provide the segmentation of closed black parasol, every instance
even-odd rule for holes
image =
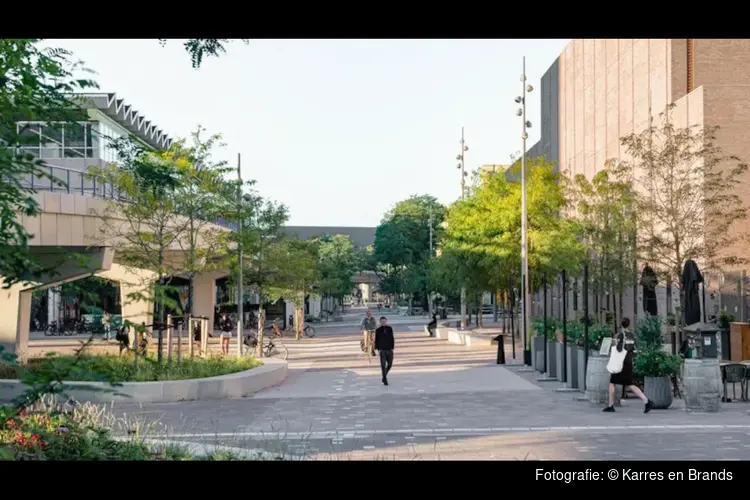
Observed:
[[[658,284],[658,279],[656,274],[652,268],[648,265],[646,265],[643,270],[640,283],[643,288],[643,307],[644,311],[653,316],[657,316],[658,312],[656,293],[655,289]]]
[[[682,283],[685,295],[685,304],[684,317],[686,325],[692,325],[701,321],[701,311],[698,286],[703,282],[703,277],[696,263],[691,258],[685,262],[682,275]]]

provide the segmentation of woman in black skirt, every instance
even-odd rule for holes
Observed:
[[[644,413],[648,413],[652,408],[652,403],[644,394],[633,382],[633,362],[635,346],[635,339],[633,334],[629,331],[630,321],[628,318],[623,318],[621,323],[622,327],[622,331],[615,337],[617,351],[621,353],[623,348],[628,351],[624,359],[622,369],[619,373],[611,374],[609,388],[609,405],[602,411],[607,412],[615,412],[614,406],[615,398],[615,386],[619,385],[627,387],[641,399],[645,404]]]

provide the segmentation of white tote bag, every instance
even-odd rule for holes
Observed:
[[[607,371],[611,374],[617,374],[621,372],[623,368],[624,360],[627,354],[624,344],[622,350],[618,352],[616,344],[611,347],[609,360],[607,366]]]

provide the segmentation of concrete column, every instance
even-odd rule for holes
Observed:
[[[153,300],[149,300],[142,297],[153,297],[150,288],[156,280],[156,272],[113,263],[109,270],[98,272],[97,276],[119,283],[121,300],[122,316],[122,322],[128,320],[132,323],[138,325],[144,323],[150,325],[153,321],[154,307]]]
[[[208,317],[209,331],[213,331],[215,306],[215,282],[218,275],[214,273],[203,273],[195,276],[194,285],[194,295],[193,314],[196,316],[203,316]]]
[[[47,320],[48,324],[53,321],[57,321],[58,319],[60,303],[61,298],[60,287],[54,287],[47,290],[48,298],[48,313]]]
[[[0,290],[0,343],[4,348],[4,352],[17,355],[22,359],[27,351],[29,336],[31,309],[32,289],[23,289],[22,285],[15,285],[6,290]]]
[[[152,324],[154,311],[154,305],[153,300],[139,299],[133,297],[138,295],[151,296],[150,292],[144,289],[146,285],[120,282],[120,296],[123,322],[127,320],[136,325],[144,323],[148,325]]]

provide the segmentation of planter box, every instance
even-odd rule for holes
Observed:
[[[580,382],[578,365],[579,361],[579,350],[582,354],[583,349],[573,344],[568,344],[567,349],[567,383],[570,388],[578,388],[582,383]]]
[[[562,343],[558,342],[554,346],[555,351],[556,361],[554,376],[556,376],[559,381],[563,381],[565,375],[563,371],[564,370],[563,361],[564,347]]]
[[[652,401],[654,409],[668,409],[671,405],[673,401],[673,395],[671,379],[667,376],[659,377],[648,377],[644,377],[644,393],[648,399]]]
[[[540,372],[544,372],[544,364],[543,360],[544,352],[544,338],[539,336],[534,336],[532,343],[533,350],[532,361],[532,367]]]
[[[577,387],[581,392],[585,391],[586,367],[585,351],[583,347],[576,346],[573,356],[576,357]],[[593,356],[597,356],[598,352],[593,349],[589,349],[589,358]]]
[[[547,341],[547,372],[546,372],[548,376],[557,376],[557,358],[556,347],[557,343],[553,341]]]

